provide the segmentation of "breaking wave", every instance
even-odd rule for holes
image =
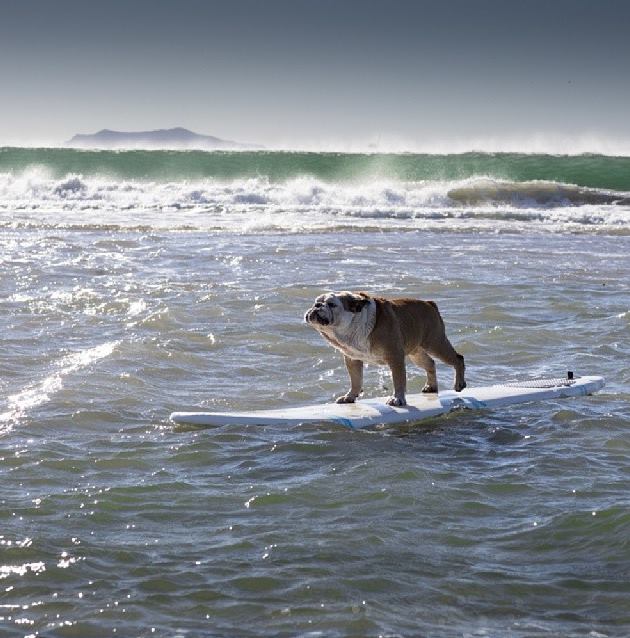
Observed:
[[[285,231],[332,230],[336,228],[423,229],[434,228],[516,230],[521,225],[534,223],[547,230],[630,233],[630,158],[540,156],[471,154],[460,156],[434,156],[402,155],[382,156],[288,153],[187,153],[158,151],[90,152],[61,149],[0,149],[0,225],[55,225],[139,227],[237,231]]]

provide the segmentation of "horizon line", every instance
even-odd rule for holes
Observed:
[[[477,154],[512,154],[565,156],[598,155],[613,157],[630,157],[630,140],[616,141],[602,140],[592,143],[578,142],[574,144],[548,144],[537,142],[526,144],[508,142],[504,144],[465,142],[449,142],[422,144],[382,144],[342,142],[264,145],[258,144],[211,148],[202,146],[146,145],[129,145],[111,147],[103,146],[74,146],[65,142],[37,141],[24,141],[20,142],[12,141],[0,142],[0,149],[59,150],[73,150],[79,152],[114,152],[155,151],[221,153],[304,153],[322,154],[335,153],[353,155],[454,155]]]

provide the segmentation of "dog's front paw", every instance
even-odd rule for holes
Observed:
[[[346,394],[341,396],[337,398],[335,402],[338,404],[354,403],[356,399],[355,395],[350,393],[346,393]]]
[[[454,390],[457,392],[461,392],[465,387],[466,389],[467,385],[465,381],[461,381],[460,383],[455,383],[454,388]]]
[[[431,385],[427,383],[428,384],[425,384],[421,391],[423,393],[436,393],[439,391],[438,390],[437,386],[433,385]]]
[[[387,405],[399,407],[404,406],[407,404],[405,398],[400,398],[395,396],[391,396],[386,402]]]

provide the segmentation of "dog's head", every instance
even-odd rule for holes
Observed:
[[[304,315],[304,321],[316,328],[331,326],[332,327],[342,327],[350,323],[355,316],[362,311],[364,307],[370,303],[370,297],[365,293],[354,293],[345,291],[343,292],[333,292],[324,294],[317,297],[313,305]]]

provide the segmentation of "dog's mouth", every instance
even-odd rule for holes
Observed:
[[[317,309],[312,309],[306,312],[304,319],[308,323],[316,323],[323,326],[327,326],[330,325],[330,320],[327,318],[320,315]]]

